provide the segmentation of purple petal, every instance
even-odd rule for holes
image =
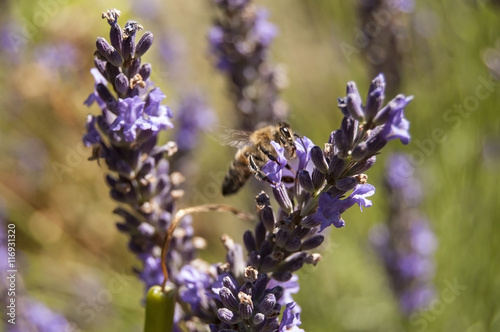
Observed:
[[[296,152],[297,156],[299,160],[299,164],[298,169],[305,169],[310,160],[310,152],[314,144],[310,139],[304,136],[295,140]]]
[[[337,228],[345,227],[345,223],[341,216],[346,210],[356,204],[358,204],[362,211],[362,207],[370,207],[373,203],[365,197],[373,196],[375,189],[371,184],[365,184],[363,185],[357,185],[354,189],[350,196],[342,200],[333,197],[327,193],[323,193],[319,198],[318,209],[314,217],[315,220],[321,223],[320,231],[329,226],[333,225]]]
[[[104,101],[100,98],[96,90],[94,89],[94,90],[84,102],[85,105],[90,106],[95,102],[97,103],[100,108],[104,111],[106,109],[106,105]],[[95,81],[94,88],[98,85],[99,84],[107,85],[107,81],[102,75],[97,68],[92,68],[90,71],[93,76]]]
[[[101,136],[98,130],[96,129],[95,124],[96,119],[93,115],[88,115],[87,117],[87,121],[86,126],[87,132],[83,137],[83,142],[85,146],[89,147],[96,144],[100,144],[101,142]]]
[[[284,147],[280,145],[274,141],[271,141],[271,144],[274,148],[277,153],[277,162],[284,167],[286,166],[287,162],[287,161],[284,155]]]
[[[287,161],[284,155],[284,147],[273,141],[270,141],[277,153],[277,161],[269,160],[261,169],[271,181],[275,183],[279,183],[281,182],[283,170],[287,166]]]
[[[155,88],[149,93],[147,102],[146,106],[144,110],[145,113],[152,116],[157,116],[162,112],[159,109],[161,103],[166,96],[159,88]]]
[[[294,313],[295,302],[291,302],[286,305],[286,306],[285,310],[283,312],[281,321],[278,332],[300,332],[305,330],[298,328],[298,326],[301,325],[300,317],[300,313]]]
[[[353,202],[349,206],[349,207],[356,203],[360,206],[361,212],[363,207],[370,207],[372,206],[372,202],[365,197],[368,197],[373,196],[375,192],[375,187],[369,184],[364,184],[362,185],[357,185],[351,194],[348,199],[349,199]]]
[[[221,27],[217,26],[213,26],[209,31],[208,37],[210,45],[214,48],[217,48],[223,42],[224,34],[224,33]]]
[[[405,145],[409,143],[410,137],[409,131],[410,125],[409,121],[404,118],[404,107],[414,98],[411,96],[403,98],[396,98],[390,103],[391,111],[388,121],[385,125],[383,131],[387,140],[398,139]]]
[[[276,26],[271,23],[267,20],[268,16],[268,12],[264,10],[258,10],[257,16],[253,32],[255,34],[255,38],[264,46],[269,46],[277,34],[277,30]]]

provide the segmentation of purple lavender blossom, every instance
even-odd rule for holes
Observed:
[[[184,265],[181,269],[176,279],[176,283],[181,286],[179,294],[182,301],[190,305],[190,309],[199,316],[203,315],[202,310],[208,310],[209,306],[210,298],[214,297],[210,291],[213,286],[214,280],[207,272],[195,267],[192,265]]]
[[[423,195],[421,183],[415,175],[416,170],[406,155],[402,154],[394,154],[387,160],[387,169],[391,171],[386,171],[384,180],[385,180],[387,188],[391,194],[391,199],[397,199],[397,205],[407,204],[410,207],[418,206],[422,199]],[[397,192],[397,196],[392,194],[393,192]]]
[[[223,235],[223,243],[227,250],[226,262],[211,266],[203,262],[195,260],[182,268],[176,279],[176,284],[179,289],[180,299],[185,303],[189,304],[182,313],[178,320],[189,326],[194,331],[199,324],[193,317],[200,319],[204,322],[210,324],[211,331],[243,330],[252,331],[275,331],[279,328],[289,328],[300,324],[299,315],[301,309],[293,304],[292,294],[297,292],[299,288],[296,276],[287,282],[280,282],[271,278],[269,273],[264,273],[249,265],[245,260],[241,246],[233,242],[231,238]],[[283,305],[288,307],[286,321],[280,325],[279,314]]]
[[[94,88],[94,92],[90,94],[88,98],[84,101],[84,104],[90,107],[95,101],[104,113],[105,111],[106,113],[106,104],[104,100],[102,100],[97,91],[97,86],[101,85],[99,84],[106,85],[107,81],[105,77],[101,74],[97,68],[92,68],[90,71],[94,78],[95,82]]]
[[[294,308],[296,305],[296,303],[292,302],[288,304],[287,304],[285,309],[283,313],[283,317],[279,327],[279,332],[304,332],[304,330],[297,327],[302,324],[301,323],[300,318],[300,314],[298,313],[294,313]]]
[[[252,267],[246,267],[245,272],[244,283],[239,284],[237,280],[228,276],[222,278],[222,286],[218,291],[219,298],[223,305],[218,311],[218,316],[222,323],[217,326],[212,325],[212,330],[238,330],[261,331],[276,331],[279,327],[280,330],[294,326],[300,325],[299,313],[292,313],[293,303],[287,304],[287,308],[280,324],[277,317],[281,309],[280,300],[284,292],[283,288],[280,286],[269,287],[269,278],[267,274],[263,273],[258,274],[257,270]]]
[[[274,148],[277,154],[276,160],[270,160],[262,167],[262,171],[266,174],[270,181],[277,184],[281,182],[282,178],[283,169],[287,166],[287,160],[284,155],[285,151],[284,147],[273,141],[271,141],[271,144]]]
[[[301,213],[303,227],[318,227],[318,232],[331,225],[339,228],[346,225],[340,215],[356,203],[362,208],[371,206],[371,202],[366,198],[374,194],[375,188],[367,183],[367,176],[363,173],[374,165],[377,153],[391,140],[398,139],[405,145],[409,142],[409,122],[404,117],[404,109],[413,98],[399,95],[383,107],[385,84],[384,76],[380,73],[372,80],[365,105],[363,103],[355,83],[350,81],[347,85],[347,96],[339,99],[339,107],[344,115],[340,128],[332,132],[324,150],[314,144],[306,137],[300,137],[295,140],[296,154],[297,158],[285,159],[284,148],[275,142],[272,143],[276,152],[276,160],[270,160],[260,169],[272,184],[274,195],[281,208],[280,214],[285,218],[292,212]],[[286,178],[295,178],[295,186],[281,183]],[[346,199],[343,197],[352,190]]]
[[[122,132],[126,142],[129,143],[135,141],[137,137],[137,131],[151,129],[151,125],[143,116],[145,102],[138,96],[133,96],[135,97],[124,99],[118,99],[118,115],[114,121],[110,124],[109,129],[116,132]]]
[[[296,160],[288,161],[285,156],[285,148],[276,142],[271,140],[271,145],[273,146],[276,153],[276,160],[268,160],[261,170],[265,173],[269,180],[275,184],[274,187],[282,181],[283,176],[293,176],[299,170],[304,169],[309,165],[310,157],[310,151],[314,145],[310,139],[304,136],[295,142],[296,153],[298,161],[298,165]]]
[[[296,144],[295,143],[296,148],[296,152],[299,163],[297,167],[297,169],[305,169],[309,163],[310,159],[310,152],[314,144],[310,139],[304,136],[303,136],[299,138],[298,137]]]
[[[409,121],[404,118],[404,113],[403,109],[413,97],[404,98],[403,96],[404,102],[400,104],[393,108],[391,107],[392,114],[389,115],[389,121],[387,122],[383,131],[386,139],[389,141],[393,139],[399,139],[404,145],[408,144],[410,139],[409,130]]]
[[[86,147],[90,147],[92,146],[101,144],[102,140],[101,135],[97,129],[96,126],[96,119],[93,115],[88,115],[87,118],[86,130],[87,130],[86,134],[83,137],[83,142]]]
[[[258,10],[256,16],[254,29],[251,32],[253,36],[252,37],[256,39],[261,45],[265,47],[269,47],[276,36],[278,32],[276,26],[268,21],[269,13],[265,10]]]
[[[422,191],[418,180],[415,175],[415,171],[406,155],[396,154],[390,158],[386,168],[386,186],[389,192],[389,217],[385,225],[378,225],[371,231],[370,240],[385,266],[393,290],[400,303],[401,312],[408,317],[413,313],[426,308],[435,297],[435,292],[432,283],[435,268],[432,257],[437,245],[437,240],[429,225],[429,221],[420,215],[418,206],[422,198]]]
[[[385,107],[383,105],[385,82],[383,75],[379,75],[373,80],[365,107],[353,82],[347,84],[347,97],[339,99],[339,107],[344,115],[340,128],[332,132],[324,150],[305,137],[295,139],[296,157],[285,158],[283,147],[275,142],[272,143],[276,153],[274,160],[269,160],[260,170],[265,174],[280,208],[276,215],[271,207],[269,197],[263,192],[256,197],[259,222],[254,232],[247,231],[244,236],[245,246],[249,254],[247,264],[261,273],[266,273],[277,282],[285,284],[290,281],[294,274],[306,264],[316,265],[321,258],[319,254],[309,252],[320,246],[324,239],[323,235],[317,234],[332,224],[339,229],[345,225],[342,215],[346,210],[356,204],[361,208],[371,206],[372,202],[367,198],[374,194],[375,188],[367,182],[367,176],[363,173],[374,165],[376,156],[392,137],[388,135],[387,129],[406,121],[403,116],[403,110],[410,99],[402,95]],[[286,309],[280,329],[299,320],[297,315],[292,315]],[[240,316],[232,311],[223,311],[226,321],[238,320]],[[409,137],[406,126],[398,137],[405,143]],[[285,175],[295,179],[293,185],[284,184]],[[292,301],[287,299],[290,310]]]
[[[357,185],[348,198],[341,200],[336,197],[332,197],[330,193],[322,193],[319,199],[319,208],[313,218],[317,223],[321,225],[320,231],[333,224],[337,228],[345,227],[345,223],[341,216],[346,210],[355,204],[359,205],[361,212],[363,207],[370,207],[373,203],[366,198],[375,194],[375,187],[369,184],[365,184],[363,185]]]
[[[173,115],[169,107],[165,105],[161,105],[162,100],[166,97],[159,88],[155,88],[151,90],[146,100],[146,103],[144,111],[153,131],[157,131],[169,129],[173,128],[173,124],[171,123],[170,119]]]
[[[147,252],[139,255],[138,256],[143,263],[142,271],[137,271],[139,278],[144,282],[145,286],[145,292],[147,292],[152,286],[159,285],[162,283],[164,277],[162,271],[161,263],[161,259],[155,255],[151,252]]]

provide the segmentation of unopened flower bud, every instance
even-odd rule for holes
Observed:
[[[266,294],[263,300],[259,303],[258,310],[265,315],[269,314],[273,310],[276,303],[276,298],[274,294],[270,293]]]
[[[290,213],[292,210],[293,206],[289,196],[283,183],[281,183],[274,187],[273,188],[273,193],[276,200],[279,205],[284,212]]]
[[[144,63],[140,68],[138,72],[141,76],[143,80],[143,81],[147,81],[150,76],[152,68],[150,63]]]
[[[128,71],[128,76],[132,78],[136,76],[139,72],[141,67],[141,58],[134,58],[131,62]],[[142,76],[141,74],[141,80],[144,80]]]
[[[272,233],[275,227],[275,217],[271,206],[270,205],[268,206],[264,206],[259,212],[259,219],[261,220],[265,227],[268,232]]]
[[[353,166],[346,172],[346,176],[352,176],[366,172],[369,169],[375,164],[376,160],[376,156],[373,156],[362,162],[357,163]]]
[[[239,302],[234,295],[228,288],[224,287],[223,286],[220,290],[219,295],[221,300],[225,307],[233,311],[237,311],[238,310]]]
[[[317,168],[315,168],[312,173],[312,180],[315,192],[319,191],[323,186],[325,181],[325,175],[320,172]]]
[[[251,318],[253,313],[253,303],[250,295],[241,292],[237,295],[240,301],[238,310],[240,315],[243,320],[247,320]]]
[[[385,79],[383,74],[379,74],[371,83],[368,93],[368,96],[366,101],[365,110],[365,121],[368,122],[372,120],[377,114],[381,107],[384,100],[385,84]]]
[[[363,109],[361,103],[361,101],[357,98],[360,97],[352,93],[348,93],[347,96],[346,105],[350,115],[355,119],[359,121],[363,121]]]
[[[252,252],[257,250],[256,245],[255,239],[252,232],[249,230],[247,230],[244,234],[243,239],[244,245],[248,252]]]
[[[128,79],[125,74],[121,73],[115,77],[115,83],[114,85],[116,90],[119,94],[123,95],[127,92],[129,87],[129,83]]]
[[[229,276],[225,276],[222,281],[222,285],[232,291],[232,292],[236,292],[237,289],[231,278]]]
[[[337,180],[336,179],[335,186],[336,188],[342,191],[348,191],[354,188],[358,183],[356,179],[352,177],[348,177]]]
[[[96,46],[99,53],[109,62],[115,66],[120,67],[123,63],[123,59],[122,57],[117,50],[106,41],[107,40],[101,37],[98,37],[96,42]]]
[[[125,26],[123,31],[124,37],[122,51],[122,56],[123,54],[124,61],[128,61],[134,58],[135,54],[136,48],[135,40],[136,32],[143,28],[137,22],[133,21],[128,21]]]
[[[314,185],[308,171],[306,170],[300,169],[297,175],[299,183],[303,189],[310,193],[314,193],[315,190]]]
[[[310,250],[316,248],[322,244],[324,240],[324,236],[320,235],[317,235],[307,240],[302,243],[301,250]]]
[[[144,34],[141,38],[137,44],[136,48],[135,55],[136,58],[140,57],[146,53],[152,45],[153,41],[153,36],[152,32],[148,31],[144,33]]]
[[[304,217],[300,222],[300,225],[305,228],[311,228],[319,225],[321,223],[315,219],[312,215]]]
[[[311,149],[310,153],[311,159],[314,165],[322,174],[326,174],[328,170],[328,166],[324,155],[322,149],[318,146],[313,146]]]
[[[106,66],[106,64],[107,62],[99,58],[99,56],[95,56],[94,59],[94,64],[95,66],[101,74],[102,75],[107,79]]]
[[[218,318],[222,321],[228,324],[235,324],[241,321],[241,318],[232,311],[226,308],[222,308],[218,309]]]
[[[363,142],[359,144],[352,150],[351,155],[353,161],[359,161],[364,159],[368,154],[368,147],[366,143],[367,142]]]
[[[328,179],[335,179],[339,178],[342,174],[344,170],[345,166],[345,162],[346,163],[344,159],[340,159],[340,158],[336,156],[334,157],[333,157],[330,163],[328,173]]]
[[[123,38],[121,29],[119,25],[117,24],[113,24],[112,26],[111,24],[110,35],[110,42],[113,47],[118,51],[122,51],[122,46]]]
[[[395,110],[403,108],[413,99],[413,96],[406,97],[405,95],[399,94],[384,107],[378,112],[373,121],[374,121],[375,125],[382,125],[386,123],[389,119],[391,115]]]
[[[256,313],[252,319],[252,322],[255,327],[258,328],[260,324],[263,324],[265,320],[265,315],[262,313]]]

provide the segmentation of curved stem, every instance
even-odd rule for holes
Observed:
[[[175,215],[167,231],[163,244],[161,256],[162,272],[163,270],[164,280],[162,284],[162,289],[165,289],[166,284],[169,276],[166,264],[166,256],[169,249],[170,243],[173,237],[174,232],[181,219],[185,216],[193,213],[214,211],[223,212],[229,212],[235,214],[239,218],[245,220],[252,220],[253,216],[246,213],[238,209],[228,205],[214,204],[207,204],[198,206],[191,207],[179,210]]]

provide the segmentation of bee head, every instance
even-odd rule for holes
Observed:
[[[279,138],[283,147],[285,147],[286,155],[287,158],[292,158],[295,154],[296,147],[295,146],[294,141],[294,137],[290,127],[287,123],[283,122],[279,124]]]

